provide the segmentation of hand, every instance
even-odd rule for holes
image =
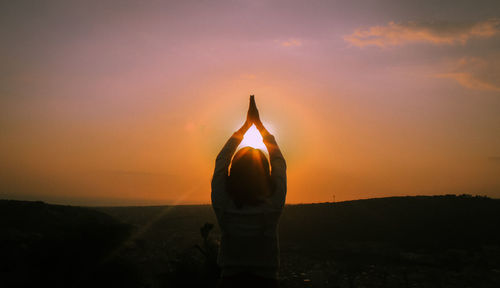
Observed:
[[[250,96],[250,100],[249,109],[247,115],[247,122],[257,125],[261,122],[260,119],[259,113],[256,105],[254,95],[252,95]]]

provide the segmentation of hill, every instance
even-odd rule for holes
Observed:
[[[41,202],[35,202],[4,200],[0,200],[0,246],[1,264],[0,275],[1,287],[53,287],[77,287],[92,286],[93,282],[105,283],[108,276],[99,272],[103,267],[104,260],[110,255],[115,247],[129,235],[132,226],[120,222],[106,214],[89,208],[55,205],[51,205]],[[108,275],[112,271],[107,269]]]
[[[392,197],[331,203],[286,205],[280,222],[281,274],[283,287],[309,287],[314,283],[315,287],[500,287],[500,201],[483,197],[446,195],[441,196]],[[214,263],[220,233],[216,224],[213,230],[208,223],[217,223],[210,205],[138,207],[105,207],[91,208],[51,205],[39,202],[0,201],[0,222],[2,226],[1,247],[2,255],[7,255],[1,270],[8,272],[1,276],[12,284],[32,284],[38,281],[56,283],[50,286],[78,287],[82,286],[105,287],[118,285],[124,287],[183,287],[187,286],[208,287],[214,284],[218,273]]]
[[[416,196],[380,198],[332,203],[296,205],[288,205],[281,219],[281,233],[294,241],[306,240],[310,241],[321,240],[311,246],[322,247],[325,239],[332,241],[371,241],[384,242],[399,246],[412,248],[467,248],[482,245],[491,245],[500,243],[500,200],[483,197],[447,195],[443,196]]]

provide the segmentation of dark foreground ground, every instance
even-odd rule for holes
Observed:
[[[500,200],[477,197],[448,195],[428,197],[397,197],[344,202],[285,206],[280,225],[281,261],[281,287],[500,287]],[[91,208],[51,205],[46,203],[0,200],[0,287],[116,287],[213,287],[218,271],[214,263],[219,237],[218,227],[206,223],[217,223],[210,206],[178,206]]]

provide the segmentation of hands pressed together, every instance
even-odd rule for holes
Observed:
[[[247,117],[245,122],[241,128],[237,131],[244,134],[252,125],[255,125],[261,134],[266,133],[267,135],[268,131],[265,128],[260,119],[259,111],[258,110],[256,104],[254,95],[251,95],[250,98],[249,108],[247,113]]]

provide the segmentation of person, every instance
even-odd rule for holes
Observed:
[[[252,94],[246,120],[242,127],[231,136],[217,156],[211,186],[212,190],[211,195],[212,203],[221,231],[221,242],[217,261],[222,271],[218,287],[278,287],[279,252],[278,233],[278,222],[285,203],[286,193],[286,163],[273,135],[265,128],[260,119],[254,96]],[[269,154],[269,161],[261,150],[248,147],[242,148],[233,156],[245,133],[252,125],[256,126],[262,137]]]

